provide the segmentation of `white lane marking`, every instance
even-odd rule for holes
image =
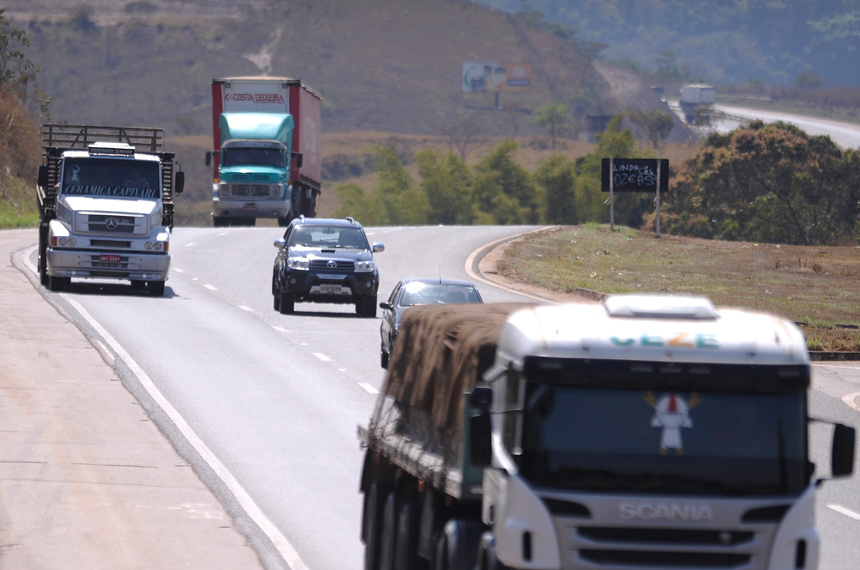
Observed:
[[[114,357],[113,356],[108,349],[101,341],[97,340],[97,342],[102,349],[104,355],[110,359],[110,364],[112,365],[115,361]]]
[[[243,305],[239,305],[238,307],[243,310],[249,312],[253,312],[253,309],[247,306]]]
[[[191,247],[197,244],[194,243],[196,242],[190,242],[186,244],[182,247]]]
[[[502,242],[513,240],[525,235],[554,228],[559,226],[544,226],[537,229],[501,238],[484,245],[472,252],[466,260],[465,269],[466,273],[473,279],[503,290],[537,300],[554,304],[559,304],[544,298],[509,288],[499,283],[490,280],[473,271],[472,267],[477,256],[483,252],[489,251]]]
[[[359,383],[358,385],[366,391],[371,394],[378,394],[379,392],[377,389],[370,385],[366,383]]]
[[[289,330],[279,326],[275,326],[272,328],[277,331],[283,333],[289,333]]]
[[[182,273],[184,273],[184,270],[180,268],[176,267],[174,267],[173,270],[174,271],[181,274]]]
[[[325,355],[321,353],[313,353],[314,356],[323,361],[331,361],[331,359]]]
[[[204,287],[212,291],[217,291],[217,288],[213,286],[208,284],[204,284]]]
[[[857,513],[840,505],[829,504],[831,505],[827,505],[829,508],[844,515],[854,519],[860,521],[860,514]]]
[[[143,370],[111,335],[76,301],[65,294],[61,294],[113,349],[120,359],[124,362],[140,384],[169,418],[235,497],[242,508],[268,538],[292,570],[310,570],[303,561],[293,547],[228,470],[217,458],[158,389]]]
[[[855,410],[860,411],[860,406],[855,402],[855,398],[860,397],[860,392],[849,394],[842,398],[842,401]]]
[[[224,232],[217,234],[218,238],[219,237],[230,235],[230,232]]]

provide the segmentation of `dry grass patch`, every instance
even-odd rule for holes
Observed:
[[[860,247],[807,247],[741,242],[728,242],[662,235],[623,228],[613,231],[607,226],[597,224],[562,228],[530,235],[512,244],[498,269],[505,277],[557,291],[572,292],[579,287],[606,293],[653,292],[698,294],[708,296],[716,303],[779,314],[799,323],[807,337],[810,350],[860,351],[860,260]]]

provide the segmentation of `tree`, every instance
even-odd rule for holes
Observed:
[[[456,149],[465,162],[469,146],[478,141],[487,128],[477,114],[468,112],[462,109],[439,112],[435,121],[434,126],[447,143],[450,149]]]
[[[505,141],[497,146],[476,165],[472,194],[477,223],[496,224],[532,224],[540,222],[540,200],[538,192],[530,174],[510,156],[519,148],[515,141]]]
[[[665,140],[669,135],[674,127],[674,118],[668,113],[657,110],[646,113],[636,110],[628,112],[628,117],[644,132],[653,145],[654,149],[659,148],[659,143]]]
[[[539,166],[535,174],[536,183],[543,189],[545,208],[544,218],[547,223],[560,224],[574,224],[578,223],[575,204],[575,164],[564,155],[554,155]]]
[[[26,99],[29,85],[34,81],[40,70],[31,62],[25,58],[24,48],[29,47],[30,43],[23,30],[13,29],[4,14],[5,10],[0,8],[0,85],[17,94],[23,102]]]
[[[537,109],[535,112],[535,117],[534,122],[539,126],[549,129],[553,149],[555,149],[556,132],[565,122],[567,118],[567,107],[562,103],[557,102]]]
[[[426,197],[416,184],[393,148],[386,146],[376,146],[372,148],[375,163],[378,169],[377,173],[378,181],[373,190],[373,198],[381,214],[381,224],[426,224],[428,207]]]
[[[433,150],[423,150],[416,155],[419,173],[422,179],[420,186],[427,200],[428,205],[427,222],[431,224],[458,225],[472,224],[475,218],[472,205],[472,177],[468,167],[461,158],[452,153],[443,156]]]
[[[700,152],[685,164],[674,181],[672,192],[667,195],[664,226],[669,232],[704,237],[808,245],[834,245],[857,240],[856,231],[860,217],[860,158],[855,150],[842,152],[827,136],[810,136],[796,126],[781,122],[769,124],[757,121],[724,135],[711,135]]]

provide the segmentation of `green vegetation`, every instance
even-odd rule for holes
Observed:
[[[528,235],[510,245],[499,268],[501,274],[520,283],[530,283],[560,293],[572,293],[578,288],[605,293],[645,292],[706,295],[716,303],[778,314],[800,323],[812,350],[860,351],[860,284],[860,249],[856,247],[809,247],[739,242],[727,242],[675,236],[661,236],[622,227],[612,231],[606,225],[589,224]]]
[[[675,176],[672,190],[667,197],[662,226],[669,233],[717,239],[759,241],[774,243],[806,245],[837,245],[857,242],[860,237],[860,152],[852,150],[841,151],[829,137],[809,135],[795,126],[780,122],[769,124],[758,121],[730,133],[711,135],[698,154],[686,163]]]

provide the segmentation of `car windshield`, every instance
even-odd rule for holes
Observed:
[[[69,158],[64,162],[62,178],[63,182],[60,192],[66,195],[139,199],[155,199],[160,196],[159,171],[158,162],[123,159]]]
[[[438,304],[480,303],[481,299],[474,285],[436,283],[410,282],[404,286],[399,304],[404,307],[417,305]]]
[[[367,241],[361,229],[350,226],[300,226],[293,233],[290,245],[295,246],[317,248],[368,249]]]
[[[262,166],[278,168],[284,168],[284,152],[276,148],[235,147],[237,148],[225,148],[222,152],[222,166]]]
[[[805,401],[803,393],[652,392],[647,390],[582,388],[528,382],[525,387],[523,414],[511,414],[522,419],[519,426],[509,425],[509,433],[519,432],[522,440],[512,453],[526,478],[535,485],[607,491],[668,493],[699,492],[717,494],[778,493],[799,493],[809,482],[806,446]]]

